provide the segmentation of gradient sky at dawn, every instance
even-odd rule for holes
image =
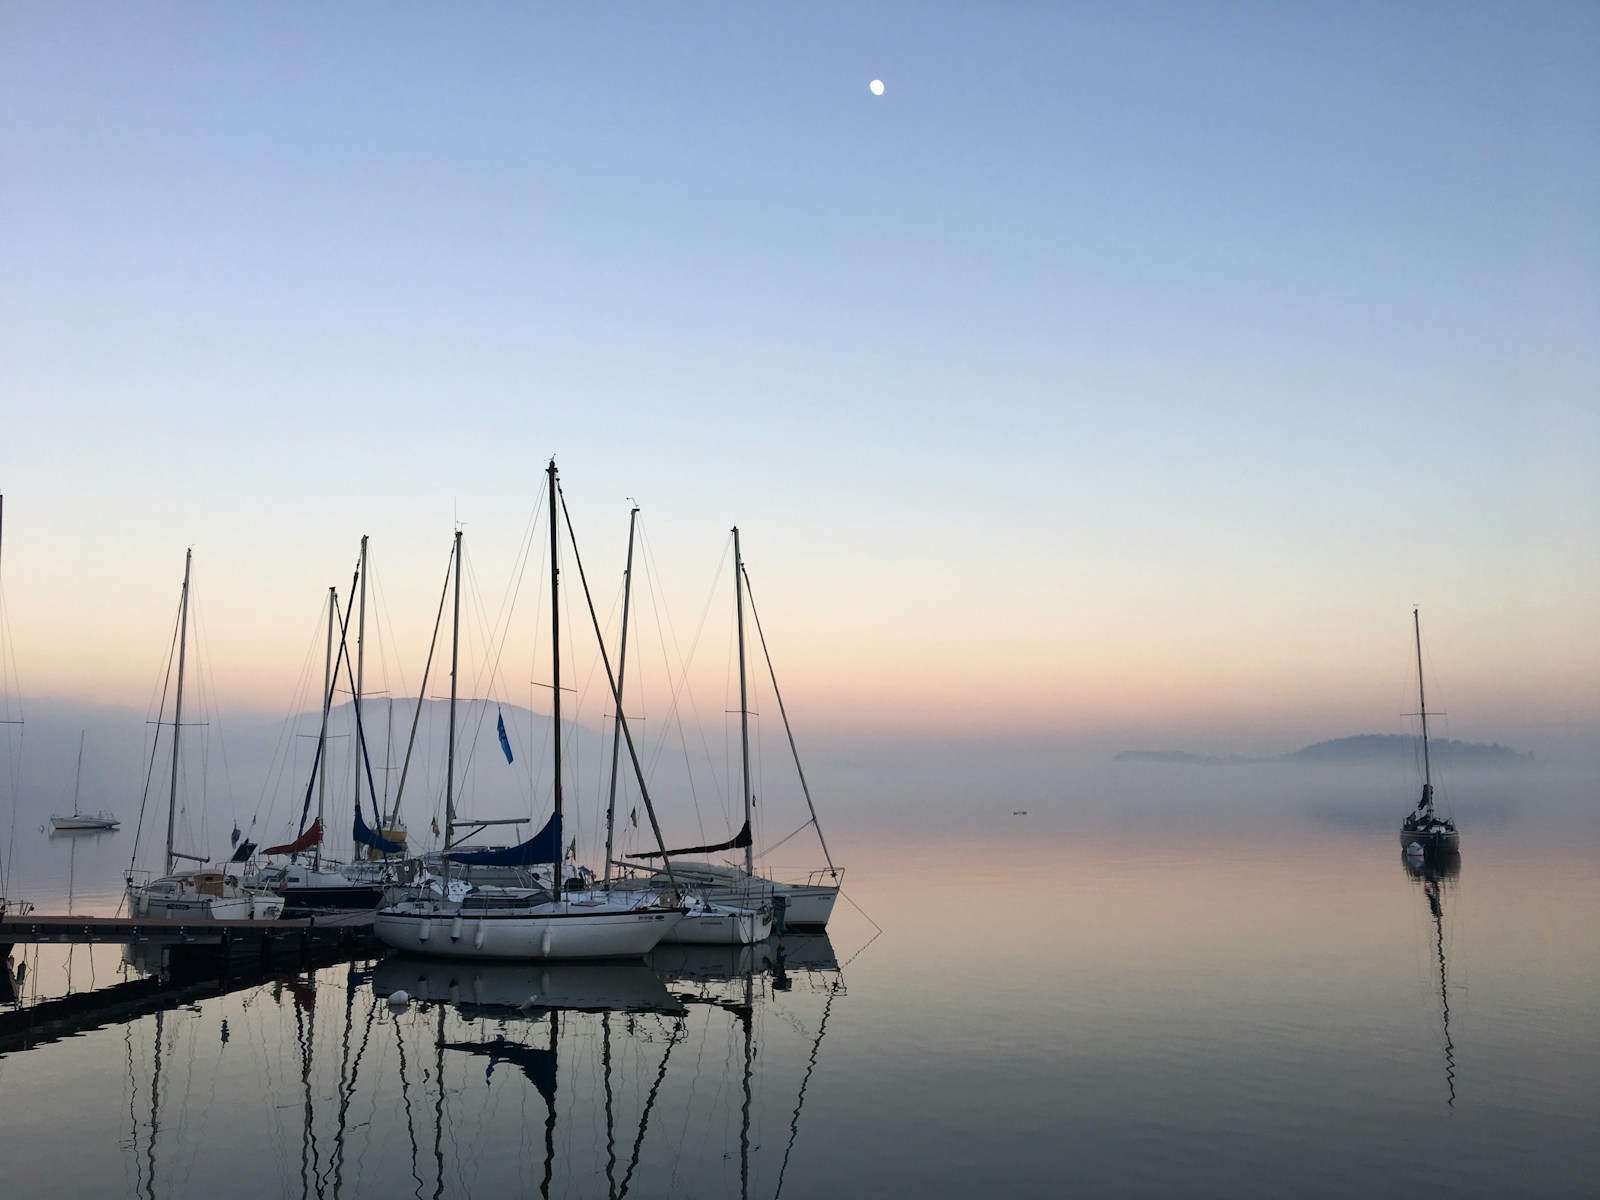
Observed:
[[[1134,731],[1178,748],[1288,749],[1300,739],[1403,728],[1414,603],[1457,737],[1538,746],[1593,738],[1600,720],[1600,8],[1592,4],[386,4],[6,3],[0,6],[0,485],[5,498],[4,598],[23,693],[142,705],[157,679],[187,546],[194,546],[218,689],[242,704],[275,711],[288,701],[326,586],[346,586],[358,536],[370,533],[395,623],[424,647],[454,521],[463,522],[487,597],[498,597],[554,453],[593,573],[620,573],[629,497],[638,497],[680,616],[696,619],[731,525],[739,524],[792,711],[825,730]]]

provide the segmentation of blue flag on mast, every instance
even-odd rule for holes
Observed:
[[[513,762],[513,754],[509,742],[502,712],[497,708],[497,726],[498,738],[508,764]]]

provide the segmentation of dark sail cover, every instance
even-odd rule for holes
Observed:
[[[562,841],[559,817],[553,813],[545,827],[532,838],[516,846],[502,849],[471,851],[450,851],[447,856],[450,861],[470,865],[501,866],[524,866],[559,862],[562,857]]]
[[[318,818],[299,837],[288,843],[267,848],[262,851],[262,855],[294,854],[320,844],[323,834],[322,819]]]
[[[747,848],[753,843],[750,824],[748,819],[739,833],[732,839],[723,843],[663,851],[655,851],[630,854],[624,857],[632,859],[645,859],[686,855],[711,853],[726,850]]]
[[[368,846],[385,854],[403,853],[405,849],[404,845],[385,838],[378,832],[370,829],[365,823],[359,801],[356,806],[353,827],[353,837],[356,844]]]

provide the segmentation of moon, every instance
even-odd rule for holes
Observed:
[[[884,94],[885,88],[883,82],[878,79],[873,79],[869,84],[869,89],[873,95],[880,96]]]

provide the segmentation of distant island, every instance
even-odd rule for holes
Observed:
[[[1416,752],[1420,739],[1405,735],[1365,734],[1319,742],[1285,754],[1266,756],[1217,756],[1178,751],[1125,751],[1115,755],[1115,761],[1174,763],[1194,765],[1229,765],[1275,763],[1328,765],[1381,764],[1408,757]],[[1443,760],[1459,765],[1512,765],[1530,762],[1533,756],[1500,745],[1430,739],[1430,752]]]

